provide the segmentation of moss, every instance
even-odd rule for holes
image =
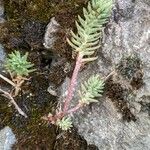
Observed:
[[[43,43],[43,38],[45,30],[46,24],[38,22],[39,21],[27,21],[23,22],[16,20],[10,19],[12,20],[7,21],[7,22],[0,26],[0,31],[3,31],[0,33],[2,33],[0,37],[0,42],[2,42],[6,48],[11,50],[12,49],[25,49],[29,51],[31,49],[37,49],[43,48],[42,41]]]
[[[72,129],[70,133],[70,131],[64,132],[65,133],[61,134],[62,133],[60,130],[60,133],[61,137],[56,141],[54,150],[68,150],[66,149],[71,150],[98,150],[98,148],[94,145],[87,145],[87,142],[80,136],[75,133],[77,133],[77,129],[74,128],[75,129]]]
[[[123,120],[128,122],[132,121],[136,121],[136,117],[134,116],[130,110],[129,105],[127,100],[128,98],[128,94],[129,96],[130,92],[129,90],[122,87],[120,83],[115,83],[111,77],[109,80],[108,79],[105,85],[105,88],[106,96],[111,99],[111,100],[114,104],[118,110],[122,115]]]
[[[1,33],[0,38],[0,42],[4,44],[4,46],[8,48],[8,49],[14,47],[14,45],[20,45],[22,39],[20,39],[21,33],[21,29],[20,22],[21,21],[17,20],[11,19],[13,20],[8,21],[3,24],[0,25],[0,29]]]
[[[62,14],[66,12],[66,11],[70,11],[75,14],[79,8],[83,6],[87,0],[68,0],[64,2],[55,0],[20,0],[16,1],[12,0],[5,0],[4,2],[5,10],[7,14],[7,19],[16,19],[20,18],[24,20],[24,19],[33,20],[38,20],[45,23],[49,22],[50,18],[55,15],[58,14]]]
[[[0,118],[0,126],[2,127],[7,125],[11,127],[16,135],[18,142],[15,147],[16,148],[20,148],[33,149],[45,147],[49,149],[52,149],[56,138],[56,128],[52,126],[50,128],[41,118],[41,117],[53,110],[56,105],[56,99],[47,92],[48,82],[44,77],[40,76],[35,76],[29,82],[24,85],[22,93],[17,97],[15,99],[19,106],[27,113],[28,117],[27,119],[19,115],[18,117],[17,112],[12,105],[12,107],[8,107],[8,100],[4,99],[4,97],[0,97],[0,99],[4,101],[3,102],[0,106],[0,113],[1,111]]]
[[[133,88],[138,89],[143,85],[143,77],[142,66],[142,62],[138,56],[135,54],[134,54],[127,56],[123,57],[116,67],[117,72],[125,79],[128,80]]]
[[[142,107],[141,108],[142,113],[143,112],[147,112],[150,117],[150,102],[143,102],[141,101],[140,103]],[[142,98],[150,100],[150,97],[148,96],[144,96],[146,97],[142,97]]]
[[[66,51],[66,45],[67,44],[63,45],[65,37],[65,35],[67,32],[68,28],[72,28],[75,26],[74,21],[77,16],[77,14],[81,14],[83,6],[85,6],[87,0],[69,0],[65,1],[55,0],[16,0],[18,1],[10,0],[5,0],[4,3],[6,17],[7,21],[4,25],[0,25],[0,29],[1,33],[0,38],[0,42],[4,44],[5,48],[10,49],[14,49],[18,48],[22,49],[23,48],[27,50],[34,49],[44,49],[43,45],[42,44],[46,26],[49,22],[51,17],[55,17],[61,26],[63,31],[61,35],[61,38],[63,35],[62,42],[58,41],[57,40],[57,45],[55,45],[55,49],[59,48],[58,52],[62,56],[67,57],[71,55],[67,53],[68,49]],[[62,45],[63,49],[62,50],[60,45]],[[60,33],[59,31],[58,35],[59,37]]]
[[[54,126],[42,120],[41,117],[51,111],[55,111],[56,105],[56,99],[50,95],[47,91],[48,82],[41,74],[40,76],[36,76],[34,77],[23,86],[23,90],[21,94],[17,97],[15,99],[19,106],[27,113],[28,117],[27,119],[19,115],[16,114],[18,114],[16,110],[12,107],[8,107],[8,100],[3,97],[0,96],[0,99],[4,101],[2,102],[0,106],[0,128],[1,128],[7,125],[11,127],[16,136],[18,142],[14,145],[13,150],[20,149],[24,149],[31,150],[38,149],[42,150],[46,149],[51,150],[64,150],[68,149],[79,150],[97,150],[97,147],[93,145],[88,146],[86,141],[81,136],[77,134],[77,130],[73,128],[72,129],[71,131],[63,132]]]
[[[127,56],[123,57],[119,63],[116,68],[117,68],[118,72],[125,78],[131,80],[134,75],[135,74],[137,70],[141,69],[141,62],[140,58],[136,55],[129,55],[131,56]]]

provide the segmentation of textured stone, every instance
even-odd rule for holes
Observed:
[[[44,37],[44,43],[43,44],[45,48],[49,49],[53,47],[54,43],[56,40],[56,35],[55,35],[58,30],[60,26],[57,22],[54,17],[52,18],[51,19],[48,25],[47,25]]]
[[[2,45],[0,43],[0,72],[3,68],[3,64],[5,60],[6,54]]]
[[[133,121],[127,122],[122,120],[122,115],[119,113],[111,100],[105,97],[99,99],[100,102],[92,105],[92,107],[83,109],[74,116],[74,123],[78,130],[81,135],[87,140],[89,144],[94,144],[99,147],[100,150],[146,150],[150,149],[150,118],[149,114],[150,110],[150,71],[150,6],[150,0],[116,0],[112,18],[109,23],[107,28],[104,32],[103,41],[103,45],[102,50],[98,52],[99,59],[87,66],[87,68],[82,71],[79,78],[78,83],[86,80],[91,74],[98,73],[103,77],[109,74],[113,70],[115,65],[119,63],[120,59],[124,56],[136,53],[142,61],[142,69],[144,76],[143,80],[144,84],[140,89],[136,90],[131,89],[134,94],[133,98],[127,101],[131,107],[132,105],[131,111],[135,116],[137,120],[134,123]],[[66,85],[68,81],[66,79],[66,83],[62,84],[62,93],[66,93]],[[75,95],[74,104],[78,98],[78,95]]]
[[[12,145],[16,142],[16,140],[15,136],[12,131],[11,128],[7,127],[3,128],[5,129],[0,130],[0,150],[11,150]]]
[[[4,9],[3,2],[4,1],[0,0],[0,23],[3,23],[5,21],[4,16]]]

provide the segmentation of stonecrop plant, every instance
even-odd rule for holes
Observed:
[[[15,51],[10,54],[9,53],[7,60],[6,58],[5,67],[6,69],[9,73],[11,77],[11,79],[6,78],[6,77],[1,74],[0,73],[0,78],[4,80],[11,85],[12,85],[13,88],[12,88],[11,92],[4,91],[4,90],[0,88],[0,92],[2,92],[5,97],[9,99],[10,99],[10,101],[15,107],[18,110],[19,114],[23,115],[24,117],[28,117],[27,116],[21,109],[17,104],[14,99],[15,96],[17,96],[21,88],[21,86],[27,78],[31,72],[35,71],[35,69],[32,69],[33,65],[32,63],[27,60],[28,54],[27,52],[25,55],[21,55],[19,51]]]
[[[13,52],[10,54],[9,54],[7,59],[6,62],[5,66],[8,71],[9,72],[13,75],[18,76],[28,76],[30,72],[32,72],[36,69],[30,69],[34,66],[31,62],[27,61],[28,53],[27,53],[23,56],[22,57],[19,51],[15,51]]]
[[[73,48],[73,50],[76,54],[76,63],[70,82],[68,89],[66,99],[65,97],[64,103],[61,109],[54,114],[54,115],[50,113],[48,116],[42,118],[44,119],[50,122],[50,123],[58,125],[62,130],[67,130],[72,127],[72,123],[69,115],[75,112],[84,106],[88,105],[92,102],[97,102],[96,98],[101,96],[103,92],[104,87],[104,83],[100,78],[98,75],[94,75],[89,78],[87,82],[81,84],[81,89],[79,90],[79,94],[80,98],[77,105],[72,108],[70,108],[70,103],[73,98],[80,68],[81,68],[81,66],[88,62],[93,61],[97,59],[97,57],[93,57],[93,55],[97,49],[101,46],[100,43],[100,38],[102,37],[102,33],[103,25],[105,25],[111,13],[113,3],[112,0],[91,0],[88,4],[87,9],[83,7],[83,13],[84,17],[83,18],[79,16],[78,17],[78,21],[76,21],[77,33],[72,32],[71,30],[71,39],[67,39],[68,44]]]
[[[25,55],[21,55],[19,51],[15,51],[10,54],[8,54],[8,58],[6,59],[5,66],[6,69],[9,73],[12,79],[12,80],[14,83],[15,84],[14,97],[19,94],[18,93],[19,91],[21,86],[26,79],[27,81],[27,78],[31,72],[35,71],[35,69],[32,69],[33,65],[32,63],[27,60],[28,55],[27,51]]]

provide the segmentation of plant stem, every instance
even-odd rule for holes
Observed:
[[[47,121],[49,121],[53,124],[55,124],[57,120],[61,119],[65,116],[64,112],[59,112],[54,115],[55,116],[51,115],[42,117],[42,119],[43,119]]]
[[[68,114],[75,112],[82,107],[84,106],[80,103],[79,103],[73,108],[68,110],[67,113]]]
[[[26,119],[27,117],[27,116],[21,109],[17,104],[11,95],[7,92],[1,89],[0,88],[0,92],[5,93],[2,95],[6,97],[11,100],[9,101],[14,105],[16,109],[19,113],[21,115],[25,117]]]
[[[6,82],[10,84],[14,87],[16,87],[16,84],[14,83],[9,79],[0,74],[0,78],[1,78],[6,81]]]
[[[74,90],[75,92],[75,87],[77,83],[77,77],[82,64],[82,60],[83,56],[79,54],[77,57],[76,63],[72,76],[69,87],[68,86],[68,91],[66,99],[65,99],[63,111],[65,113],[68,109],[71,99],[72,101]]]
[[[58,119],[62,119],[64,116],[69,114],[72,113],[76,112],[76,111],[82,107],[83,107],[83,104],[79,103],[76,105],[76,106],[70,109],[65,112],[64,111],[56,113],[53,117],[53,115],[51,116],[46,117],[42,117],[42,119],[49,121],[53,124],[55,124]]]

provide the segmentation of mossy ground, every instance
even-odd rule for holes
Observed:
[[[10,0],[5,0],[4,3],[5,9],[7,13],[7,19],[16,19],[16,20],[20,19],[25,20],[23,19],[30,20],[38,20],[41,22],[45,22],[45,23],[49,22],[50,18],[54,16],[61,15],[60,18],[60,19],[62,18],[63,19],[63,14],[66,14],[70,12],[71,17],[70,20],[74,18],[79,11],[79,9],[83,7],[87,1],[87,0],[48,0],[16,0],[18,1]],[[62,19],[62,21],[64,24],[65,22]],[[67,17],[66,15],[65,17]]]
[[[56,105],[56,98],[47,93],[48,81],[44,77],[37,75],[39,76],[35,76],[24,85],[20,94],[15,99],[19,106],[27,113],[28,117],[27,119],[19,115],[16,114],[18,114],[16,110],[15,110],[13,106],[9,107],[8,105],[9,101],[3,97],[1,96],[2,105],[0,105],[1,119],[1,124],[0,122],[1,127],[7,125],[11,127],[16,135],[18,140],[17,147],[25,148],[28,149],[32,149],[41,148],[46,145],[50,150],[54,144],[56,136],[55,129],[56,131],[56,127],[51,126],[50,128],[41,118],[43,116],[53,109]]]
[[[42,49],[44,48],[42,44],[43,40],[43,34],[45,33],[45,29],[46,25],[50,22],[51,17],[55,17],[58,22],[61,26],[63,31],[59,32],[59,36],[65,36],[67,30],[71,28],[74,28],[74,22],[76,17],[77,19],[77,14],[82,14],[82,9],[86,4],[87,0],[69,0],[65,1],[59,0],[60,1],[54,0],[16,0],[18,1],[10,0],[5,0],[4,3],[5,11],[7,22],[0,26],[1,36],[0,35],[0,40],[8,49],[21,48],[23,47],[29,50],[30,49]],[[60,44],[57,40],[58,49],[64,51],[65,47],[62,49],[64,41],[60,40],[62,41]],[[56,45],[55,47],[58,52]]]
[[[111,100],[117,109],[119,113],[120,112],[122,114],[122,118],[123,120],[128,122],[132,121],[136,121],[136,117],[134,116],[130,110],[129,104],[127,98],[130,92],[130,90],[128,89],[123,88],[121,84],[119,83],[115,83],[111,77],[109,80],[107,80],[105,87],[106,96],[111,99]]]

